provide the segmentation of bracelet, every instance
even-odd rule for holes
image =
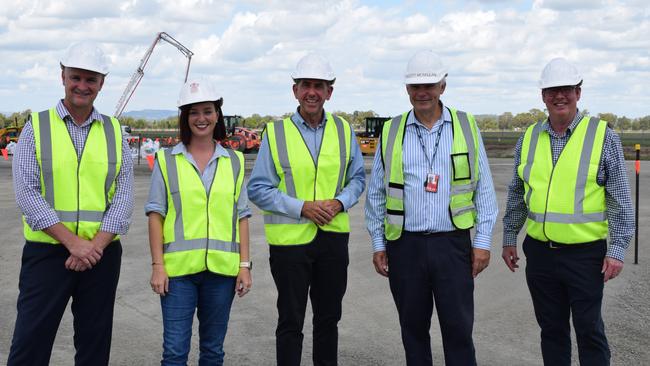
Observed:
[[[163,263],[156,262],[152,262],[152,266],[155,265],[163,265]]]

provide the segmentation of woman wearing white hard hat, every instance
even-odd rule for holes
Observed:
[[[244,171],[244,158],[242,153],[225,148],[218,142],[225,137],[226,132],[221,108],[223,100],[210,84],[202,81],[188,81],[181,89],[178,104],[180,111],[179,123],[181,142],[172,148],[159,151],[156,156],[149,197],[145,210],[149,218],[149,237],[152,260],[151,288],[160,295],[163,317],[163,365],[187,364],[192,331],[192,321],[196,309],[199,322],[199,341],[200,345],[199,364],[222,365],[224,357],[223,346],[231,306],[235,292],[241,297],[248,293],[252,284],[250,273],[248,219],[251,212],[247,204],[246,189],[242,190]]]

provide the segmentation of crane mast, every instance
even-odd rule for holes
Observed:
[[[160,32],[156,36],[154,40],[143,56],[138,67],[132,76],[118,102],[114,116],[119,119],[126,106],[131,98],[144,75],[144,70],[157,44],[162,40],[176,47],[187,58],[187,62],[184,81],[187,81],[192,55],[193,57],[193,52],[168,34],[164,32]]]

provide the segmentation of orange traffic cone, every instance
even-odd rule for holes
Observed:
[[[146,157],[148,164],[150,170],[153,170],[154,164],[154,156],[152,155],[147,155]]]

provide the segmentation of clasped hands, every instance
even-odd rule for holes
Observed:
[[[103,247],[95,240],[88,240],[77,237],[77,238],[67,245],[66,246],[70,254],[65,263],[65,269],[81,272],[90,269],[99,262],[103,254]]]
[[[325,200],[305,201],[301,211],[301,215],[312,221],[319,226],[327,225],[337,214],[343,210],[341,202],[335,199]]]

